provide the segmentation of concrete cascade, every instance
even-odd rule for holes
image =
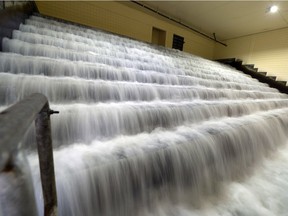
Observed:
[[[228,66],[175,50],[162,48],[104,32],[90,29],[37,16],[32,16],[14,32],[12,39],[4,38],[2,42],[3,51],[0,55],[0,111],[33,92],[39,92],[47,96],[52,109],[61,111],[59,115],[51,116],[59,216],[72,216],[148,216],[241,215],[245,216],[258,215],[284,215],[288,212],[286,191],[288,190],[288,148],[286,147],[288,123],[288,96]],[[23,141],[23,148],[27,150],[27,157],[31,171],[39,215],[43,215],[41,190],[37,155],[35,149],[34,131],[32,126]]]

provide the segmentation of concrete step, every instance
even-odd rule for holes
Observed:
[[[288,81],[276,81],[279,83],[285,86],[286,86],[287,82]]]
[[[253,64],[244,64],[243,66],[247,67],[247,68],[256,72],[258,72],[258,68],[255,68]]]
[[[257,72],[260,74],[266,76],[267,74],[267,72]]]
[[[274,76],[266,76],[269,78],[276,81],[276,78],[278,77]]]
[[[236,59],[234,58],[228,58],[226,59],[219,59],[215,60],[215,61],[226,64],[230,64],[236,61]]]

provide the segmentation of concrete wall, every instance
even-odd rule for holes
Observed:
[[[277,80],[288,81],[288,28],[284,28],[286,29],[282,29],[259,34],[255,34],[250,36],[242,37],[230,40],[224,41],[229,47],[225,47],[216,45],[215,54],[214,59],[234,57],[242,59],[244,63],[251,64],[255,64],[255,67],[259,68],[258,72],[259,71],[263,71],[268,72],[268,76],[269,75],[277,76]]]
[[[131,2],[119,2],[99,1],[101,2],[91,1],[86,2],[80,1],[60,1],[56,2],[48,1],[36,1],[36,3],[40,13],[46,15],[67,20],[89,26],[98,28],[118,34],[127,36],[139,40],[147,42],[152,42],[152,31],[153,27],[166,31],[166,35],[165,46],[172,48],[173,33],[184,37],[185,42],[183,51],[198,55],[208,59],[213,59],[215,44],[214,42],[186,28],[174,23],[171,21],[151,12],[144,8]]]

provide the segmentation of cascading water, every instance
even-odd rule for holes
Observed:
[[[13,39],[4,38],[2,42],[4,52],[0,54],[0,110],[34,92],[40,92],[47,96],[53,109],[61,111],[59,116],[52,116],[52,128],[59,212],[60,216],[119,216],[142,216],[157,215],[162,216],[231,215],[284,215],[288,210],[286,206],[288,199],[285,192],[288,188],[287,156],[288,150],[285,146],[287,141],[288,117],[288,97],[269,87],[233,69],[214,62],[173,50],[156,47],[143,43],[103,32],[97,31],[32,15],[28,21],[13,32]],[[28,159],[32,172],[39,215],[42,215],[42,203],[37,156],[34,152],[33,127],[23,141],[23,147],[27,149]]]

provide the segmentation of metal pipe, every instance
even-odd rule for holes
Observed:
[[[215,38],[213,38],[206,34],[197,30],[194,28],[176,20],[175,19],[168,16],[162,13],[147,6],[141,3],[134,0],[130,0],[131,2],[141,6],[159,15],[172,21],[189,29],[201,35],[222,45],[227,47],[227,44],[223,43],[224,42],[219,41]]]

